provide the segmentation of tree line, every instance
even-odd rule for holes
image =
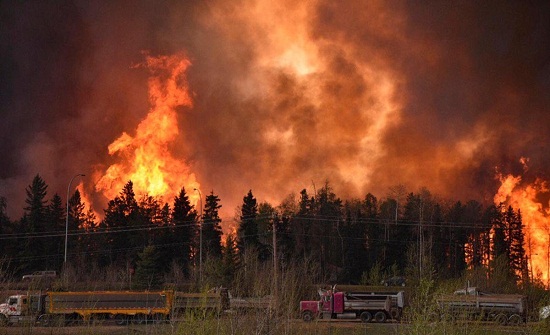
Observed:
[[[203,280],[213,286],[234,286],[242,279],[239,274],[253,262],[283,269],[307,262],[315,265],[311,280],[318,283],[378,284],[381,278],[399,275],[414,279],[432,275],[443,279],[460,277],[467,271],[481,271],[483,279],[494,276],[514,285],[530,282],[533,276],[529,271],[527,254],[524,248],[524,237],[521,211],[502,205],[484,205],[474,200],[463,202],[438,199],[426,189],[408,193],[403,186],[392,187],[384,199],[369,193],[362,199],[341,200],[327,181],[321,189],[310,195],[305,189],[296,195],[289,195],[277,207],[265,202],[259,204],[251,189],[244,197],[235,219],[236,229],[235,233],[222,234],[222,220],[219,214],[221,200],[213,191],[207,195],[201,212],[190,201],[188,192],[183,186],[171,203],[162,203],[156,198],[146,195],[136,198],[132,182],[128,182],[116,197],[108,201],[103,220],[98,220],[91,210],[87,210],[77,189],[68,200],[68,213],[58,193],[48,198],[46,182],[37,174],[26,189],[24,213],[20,219],[12,220],[6,215],[7,200],[0,197],[0,232],[1,272],[15,277],[37,270],[63,269],[65,241],[67,237],[68,262],[82,270],[111,268],[126,269],[134,276],[134,288],[159,287],[166,283],[169,273],[177,273],[183,281]]]

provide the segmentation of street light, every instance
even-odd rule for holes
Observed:
[[[70,188],[73,181],[76,177],[83,177],[86,175],[82,174],[75,174],[71,179],[69,183],[67,191],[66,208],[67,208],[66,215],[66,219],[65,240],[64,261],[64,265],[66,265],[67,259],[67,252],[68,232],[68,228],[69,208],[69,198]]]
[[[202,205],[202,196],[201,192],[197,187],[193,189],[199,193],[200,207],[200,211],[199,232],[200,238],[199,258],[199,283],[202,283],[202,223],[203,215],[202,210],[203,212]]]

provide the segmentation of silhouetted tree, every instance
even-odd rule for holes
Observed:
[[[86,246],[80,244],[82,236],[82,234],[85,230],[86,219],[85,206],[82,202],[81,196],[79,190],[77,189],[69,200],[68,227],[68,255],[67,261],[72,262],[81,257],[85,257],[87,251]]]
[[[28,234],[21,245],[23,250],[20,251],[19,258],[23,261],[22,268],[25,271],[31,271],[44,268],[44,261],[51,256],[47,255],[45,246],[46,242],[42,236],[46,232],[47,220],[46,212],[47,208],[46,203],[47,185],[43,179],[37,174],[30,185],[26,189],[26,193],[27,197],[25,201],[27,205],[24,209],[25,210],[23,219],[21,221],[23,231]]]
[[[257,202],[250,189],[248,193],[243,199],[243,203],[241,210],[240,222],[237,231],[237,245],[239,253],[243,255],[247,249],[258,249],[260,245],[258,233],[258,225],[257,221],[258,213],[258,209]]]
[[[220,225],[222,221],[219,215],[219,210],[222,206],[219,204],[220,200],[218,196],[214,195],[213,191],[205,198],[205,203],[202,221],[203,226],[203,246],[207,256],[217,258],[221,258],[222,254],[221,238],[222,234],[222,230]]]
[[[309,196],[306,190],[304,189],[300,192],[300,196],[297,213],[291,219],[291,232],[294,237],[296,254],[302,257],[310,257],[314,251],[318,257],[317,250],[313,250],[312,243],[314,238],[311,234],[311,226],[313,222],[314,214],[314,198]]]
[[[173,259],[181,266],[185,276],[189,276],[189,272],[192,258],[192,251],[197,249],[194,244],[196,239],[197,225],[197,214],[190,202],[185,190],[182,186],[178,196],[175,197],[174,202],[172,216],[172,221],[174,225],[174,233],[176,246],[174,249],[174,255]]]
[[[143,227],[136,226],[139,221],[139,210],[133,189],[133,183],[129,180],[115,199],[109,201],[107,209],[104,210],[105,216],[102,224],[109,233],[107,243],[108,249],[106,263],[117,263],[120,265],[126,265],[134,261],[138,252],[144,246],[136,245],[136,237],[140,235],[139,229]]]
[[[226,238],[226,242],[223,248],[223,281],[222,285],[227,287],[231,287],[233,279],[235,275],[238,265],[238,255],[235,238],[233,234],[228,234]]]
[[[144,248],[142,252],[138,254],[138,259],[136,263],[136,269],[132,287],[136,289],[155,289],[161,287],[162,281],[161,270],[158,265],[158,256],[155,246],[149,245]]]
[[[48,262],[47,267],[50,269],[60,269],[63,261],[64,251],[64,246],[65,218],[65,209],[61,197],[56,193],[52,198],[47,208],[47,220],[52,228],[53,235],[47,239],[47,254],[51,256],[47,261]]]

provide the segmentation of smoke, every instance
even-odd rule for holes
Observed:
[[[522,181],[530,182],[537,178],[549,179],[550,87],[550,38],[550,4],[540,2],[424,3],[401,1],[263,1],[118,1],[92,2],[75,0],[58,2],[4,1],[0,4],[0,109],[3,117],[0,126],[0,196],[7,197],[10,216],[18,218],[24,205],[25,188],[38,172],[49,185],[49,194],[58,193],[64,198],[68,181],[76,173],[85,173],[84,185],[99,212],[106,202],[94,185],[116,158],[108,156],[107,147],[124,132],[133,133],[148,110],[147,71],[134,65],[144,62],[143,50],[153,55],[186,54],[192,64],[186,74],[194,105],[178,109],[179,135],[172,152],[189,166],[205,195],[211,191],[220,196],[225,213],[231,213],[250,188],[259,200],[277,204],[288,194],[306,188],[310,193],[328,180],[340,198],[363,197],[369,191],[382,198],[391,186],[404,183],[412,192],[423,186],[442,196],[453,198],[475,198],[491,202],[498,187],[494,169],[508,174],[522,171],[519,157],[529,157],[530,169]]]

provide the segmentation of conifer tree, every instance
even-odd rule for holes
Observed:
[[[26,188],[27,197],[25,201],[27,205],[25,208],[24,217],[21,221],[23,228],[26,233],[37,235],[43,234],[46,229],[46,223],[47,219],[46,215],[47,203],[46,197],[47,193],[47,185],[43,179],[37,174],[33,179],[32,184]],[[45,242],[43,238],[37,237],[30,237],[25,239],[22,245],[23,250],[20,251],[21,259],[29,260],[23,266],[27,272],[42,268],[46,253]]]
[[[206,196],[202,222],[203,238],[203,246],[208,256],[216,258],[221,258],[222,254],[221,238],[222,234],[222,230],[220,225],[222,221],[219,215],[219,210],[222,206],[219,204],[220,200],[218,196],[214,195],[213,191],[211,191],[210,195]]]
[[[237,230],[237,246],[240,254],[243,255],[247,249],[252,250],[254,249],[259,250],[260,244],[258,234],[258,222],[257,224],[258,209],[257,202],[250,189],[248,193],[243,199],[243,203],[241,210],[240,223]]]
[[[47,249],[46,253],[51,256],[47,261],[49,269],[56,269],[60,268],[63,260],[64,250],[64,236],[60,233],[65,231],[65,209],[63,205],[61,197],[56,193],[52,198],[47,208],[47,219],[53,236],[47,239]]]
[[[86,220],[85,206],[82,202],[79,190],[77,189],[69,200],[68,226],[68,262],[72,260],[73,262],[80,258],[86,250],[83,245],[80,244],[82,234],[78,234],[83,232]]]
[[[108,242],[109,252],[106,264],[115,263],[123,265],[133,262],[137,254],[135,241],[139,231],[135,229],[135,225],[139,216],[139,208],[136,200],[132,181],[128,181],[118,196],[108,202],[108,207],[105,211],[105,217],[102,225],[109,231]]]
[[[314,198],[309,196],[306,190],[304,188],[300,193],[300,197],[298,206],[298,210],[294,217],[292,217],[291,226],[292,235],[294,236],[296,254],[302,257],[310,257],[313,251],[312,244],[313,239],[311,235],[311,227],[313,220],[314,214],[313,210],[314,206]]]
[[[173,259],[182,267],[183,274],[188,277],[191,263],[192,251],[198,249],[195,244],[198,223],[197,216],[197,212],[191,204],[184,188],[182,187],[178,196],[175,197],[174,202],[172,216],[172,221],[174,225],[175,246]],[[198,255],[200,253],[196,252],[194,253]]]
[[[223,248],[223,281],[222,285],[228,287],[232,286],[232,282],[237,270],[238,264],[238,255],[237,251],[235,238],[233,234],[228,234],[226,238],[226,242]]]
[[[155,246],[149,245],[144,248],[142,252],[138,254],[138,259],[136,263],[136,269],[133,284],[134,289],[156,289],[160,287],[162,282],[161,270],[158,265],[158,256]]]
[[[505,215],[508,226],[509,244],[510,265],[517,282],[528,279],[526,256],[524,245],[524,237],[522,221],[521,211],[516,211],[510,206],[509,206]]]

